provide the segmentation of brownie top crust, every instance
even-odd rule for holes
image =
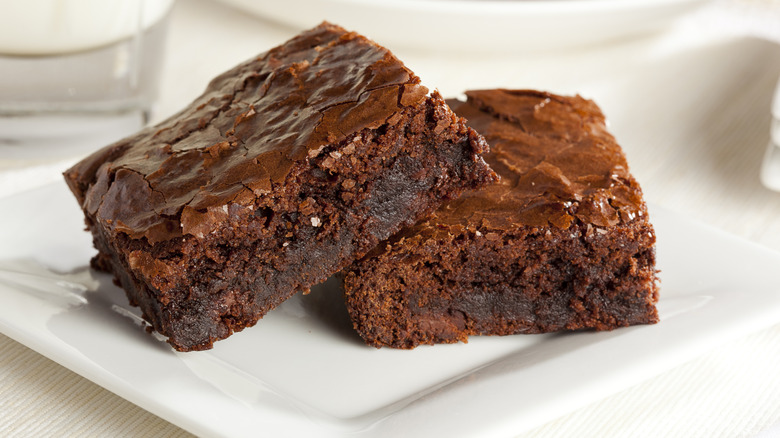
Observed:
[[[365,128],[378,128],[404,108],[421,103],[429,93],[417,77],[386,49],[361,36],[329,23],[323,24],[215,78],[193,105],[162,123],[98,151],[66,172],[66,179],[86,212],[133,239],[145,238],[152,244],[187,234],[203,236],[228,214],[228,204],[248,205],[288,177],[296,164],[316,155],[327,145],[344,140],[350,134]]]
[[[630,221],[646,212],[640,188],[629,173],[627,164],[621,149],[605,126],[605,118],[595,103],[579,96],[569,97],[531,90],[484,90],[466,92],[467,101],[449,100],[450,106],[458,115],[467,119],[469,125],[485,136],[492,150],[485,159],[501,178],[500,182],[480,190],[469,190],[459,198],[444,204],[433,217],[410,230],[414,234],[427,226],[432,230],[450,227],[460,228],[503,229],[520,226],[568,228],[575,220],[601,227],[607,227]]]

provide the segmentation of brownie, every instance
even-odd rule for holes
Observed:
[[[480,190],[472,190],[442,205],[435,214],[387,240],[348,270],[344,277],[346,303],[355,328],[369,345],[412,348],[420,344],[466,342],[470,335],[503,335],[585,329],[605,330],[659,321],[656,309],[658,294],[655,264],[655,236],[639,186],[630,173],[623,152],[605,126],[604,115],[591,100],[528,90],[484,90],[467,92],[467,101],[450,101],[450,106],[489,141],[491,150],[484,158],[501,177],[501,182]]]
[[[364,37],[331,24],[324,23],[214,78],[204,93],[189,106],[167,120],[96,152],[65,172],[66,180],[82,207],[98,253],[92,266],[112,271],[133,305],[139,306],[150,325],[180,351],[209,349],[213,343],[255,323],[265,314],[297,291],[304,291],[342,269],[401,228],[412,224],[464,190],[489,183],[497,178],[479,155],[488,149],[484,139],[451,111],[439,94],[430,92],[391,52]]]

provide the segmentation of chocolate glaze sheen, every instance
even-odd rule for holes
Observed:
[[[529,226],[567,228],[577,219],[584,223],[606,227],[629,221],[637,215],[646,213],[641,191],[630,174],[624,157],[613,137],[607,132],[603,114],[592,101],[578,97],[563,97],[544,92],[528,90],[486,90],[466,92],[467,101],[449,100],[448,104],[459,115],[466,118],[469,125],[490,140],[491,153],[484,158],[501,178],[500,182],[480,190],[468,191],[459,198],[443,205],[430,220],[419,224],[413,232],[432,225],[429,231],[447,226],[461,228],[505,229],[512,226]]]
[[[283,182],[295,164],[325,145],[343,140],[347,134],[365,128],[377,128],[398,111],[422,102],[428,91],[416,76],[388,51],[357,34],[347,32],[337,26],[324,23],[282,46],[273,49],[215,78],[195,104],[164,122],[108,147],[66,172],[68,183],[88,214],[107,223],[109,227],[134,239],[146,238],[150,244],[190,234],[200,237],[212,230],[227,213],[223,211],[228,204],[248,205],[271,190],[272,185]]]

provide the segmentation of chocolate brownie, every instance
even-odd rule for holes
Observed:
[[[99,253],[92,265],[112,271],[133,305],[139,305],[147,321],[179,351],[210,349],[213,343],[257,322],[267,312],[298,291],[303,291],[343,268],[400,229],[431,213],[443,200],[497,179],[479,155],[487,149],[484,139],[456,116],[437,93],[430,93],[391,52],[364,37],[326,22],[216,77],[202,95],[180,113],[159,124],[96,152],[64,173],[67,181],[82,207]]]
[[[451,101],[451,108],[487,138],[492,150],[484,158],[501,177],[501,182],[481,190],[468,191],[458,199],[443,204],[434,214],[394,236],[351,267],[344,280],[347,306],[355,328],[369,345],[409,348],[422,344],[465,342],[470,335],[502,335],[584,329],[608,330],[624,326],[658,322],[655,304],[658,298],[655,264],[655,236],[639,186],[630,173],[623,152],[605,126],[605,119],[596,104],[586,99],[525,90],[484,90],[467,92],[467,102]]]

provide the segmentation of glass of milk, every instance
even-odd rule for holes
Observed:
[[[157,94],[159,74],[162,66],[167,19],[174,0],[0,0],[0,129],[0,151],[8,157],[14,153],[9,147],[29,144],[66,142],[78,136],[88,136],[97,144],[122,137],[138,129],[147,122]]]

